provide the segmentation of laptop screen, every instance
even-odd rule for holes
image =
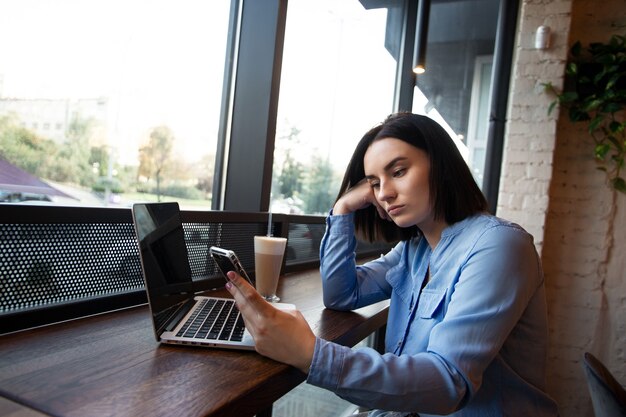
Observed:
[[[193,299],[194,293],[183,228],[178,203],[169,203],[137,204],[133,205],[133,217],[138,240],[144,278],[150,307],[154,318],[155,330],[159,336],[166,323],[186,301]]]

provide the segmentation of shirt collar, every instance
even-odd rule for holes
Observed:
[[[470,224],[473,219],[482,215],[483,214],[475,214],[477,215],[470,216],[445,228],[442,232],[441,236],[442,240],[444,238],[451,237],[459,233],[463,230]]]

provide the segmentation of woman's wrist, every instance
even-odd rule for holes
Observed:
[[[304,373],[307,374],[309,373],[313,359],[315,348],[318,339],[314,336],[310,335],[314,337],[309,337],[305,348],[303,349],[304,353],[304,357],[302,362],[296,365],[297,368]]]
[[[332,210],[332,214],[335,215],[341,215],[348,214],[348,212],[344,207],[339,205],[335,205]]]
[[[333,208],[332,213],[334,215],[343,215],[352,213],[353,212],[340,198],[335,204]]]

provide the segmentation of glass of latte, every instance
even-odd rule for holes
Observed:
[[[270,302],[277,302],[281,300],[276,294],[277,287],[287,241],[287,238],[268,236],[254,236],[255,267],[255,285],[258,292],[262,295],[264,299]]]

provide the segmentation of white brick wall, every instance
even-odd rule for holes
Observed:
[[[577,39],[586,44],[593,41],[607,41],[613,33],[622,33],[626,27],[626,10],[623,0],[522,0],[508,113],[509,118],[497,215],[517,222],[533,234],[544,265],[548,295],[550,342],[548,381],[549,392],[558,401],[562,417],[593,415],[589,394],[581,363],[583,352],[590,351],[604,362],[622,384],[626,383],[626,196],[612,192],[606,187],[604,174],[596,169],[592,151],[593,146],[583,126],[571,125],[565,113],[548,116],[547,109],[552,99],[544,92],[540,84],[548,81],[560,89],[569,46]],[[542,52],[532,49],[535,30],[540,25],[549,25],[553,32],[551,48]]]
[[[571,1],[522,1],[509,102],[508,119],[500,194],[497,212],[500,216],[516,221],[534,235],[537,248],[540,252],[543,246],[545,217],[548,207],[548,191],[552,173],[552,162],[555,139],[556,122],[554,116],[547,116],[548,108],[553,98],[545,93],[542,84],[549,82],[557,86],[561,86],[567,51],[567,33],[564,37],[562,28],[568,24]],[[534,50],[534,38],[536,30],[539,25],[547,25],[552,28],[551,47],[546,50]]]

